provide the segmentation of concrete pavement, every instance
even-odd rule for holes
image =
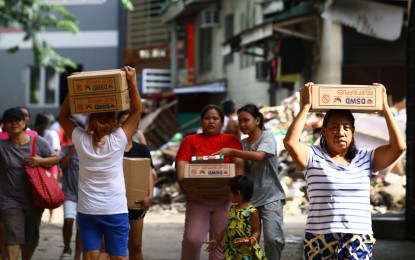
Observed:
[[[153,260],[176,260],[180,259],[181,240],[183,232],[184,220],[184,214],[173,210],[165,210],[158,212],[150,211],[145,218],[144,232],[143,237],[143,247],[144,259]],[[55,210],[56,218],[53,224],[48,223],[49,215],[49,211],[46,209],[42,221],[40,242],[33,259],[38,260],[58,260],[63,248],[63,242],[61,229],[63,224],[62,207]],[[302,254],[302,239],[304,226],[306,217],[302,216],[285,216],[285,226],[286,246],[283,252],[282,260],[298,260],[303,259]],[[374,248],[374,259],[377,260],[395,259],[400,260],[412,259],[415,255],[415,243],[410,241],[378,240]],[[203,251],[201,260],[207,260],[207,253]],[[71,247],[74,251],[74,240]]]

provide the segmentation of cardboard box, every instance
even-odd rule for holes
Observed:
[[[135,209],[140,209],[139,205],[135,204],[135,201],[144,199],[148,193],[148,188],[151,167],[150,164],[150,159],[146,158],[129,158],[123,157],[123,168],[125,185],[126,189],[126,193],[128,208]]]
[[[382,93],[382,86],[364,85],[339,85],[317,84],[312,87],[312,101],[311,112],[325,112],[331,109],[348,109],[354,112],[371,112],[382,111],[383,98]]]
[[[83,95],[69,96],[70,102],[70,106],[71,114],[86,113],[110,112],[115,111],[121,111],[126,110],[130,108],[130,102],[129,91],[127,90],[122,92],[109,94],[97,95]]]
[[[103,70],[101,71],[96,71],[82,72],[78,74],[72,75],[67,78],[68,86],[68,90],[69,96],[80,95],[103,94],[118,92],[122,92],[128,89],[128,85],[125,71],[119,70]]]
[[[186,164],[185,169],[184,178],[182,184],[184,189],[188,191],[186,194],[187,199],[194,200],[208,199],[221,200],[229,200],[229,180],[235,176],[235,164],[226,164]]]

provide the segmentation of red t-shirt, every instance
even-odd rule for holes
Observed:
[[[242,150],[240,140],[233,135],[221,133],[213,136],[209,136],[204,134],[197,134],[186,136],[183,140],[177,153],[176,161],[185,161],[191,163],[191,156],[202,156],[211,155],[215,152],[219,151],[223,148],[232,148]],[[231,163],[235,157],[231,156],[226,158],[225,156],[224,163]]]

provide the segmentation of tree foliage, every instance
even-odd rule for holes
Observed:
[[[0,27],[12,29],[14,28],[23,30],[25,34],[23,41],[32,41],[32,46],[34,66],[39,68],[45,66],[51,67],[58,72],[63,72],[67,66],[76,68],[76,64],[71,59],[60,56],[46,41],[42,39],[41,35],[46,29],[57,28],[64,31],[75,33],[79,32],[78,22],[75,16],[70,12],[65,7],[44,2],[40,0],[22,0],[18,1],[12,0],[0,0]],[[120,0],[126,10],[132,10],[133,6],[130,0]],[[19,51],[20,47],[17,45],[7,50],[11,53]],[[0,39],[1,42],[1,34]]]

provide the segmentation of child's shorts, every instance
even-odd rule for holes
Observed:
[[[355,234],[341,233],[319,234],[314,234],[306,232],[304,240],[304,251],[305,259],[372,259],[372,250],[376,240],[371,234]]]
[[[65,200],[64,205],[63,203],[64,213],[64,219],[70,219],[68,218],[75,219],[76,219],[77,213],[77,202],[76,202],[69,200]]]
[[[99,250],[101,247],[101,242],[102,236],[104,236],[105,246],[105,251],[112,256],[127,256],[127,251],[128,239],[130,227],[127,213],[108,215],[95,215],[83,214],[78,212],[78,220],[80,231],[83,251]]]
[[[136,210],[132,209],[128,209],[128,213],[129,221],[135,221],[133,220],[143,219],[145,217],[146,213],[146,211]]]

